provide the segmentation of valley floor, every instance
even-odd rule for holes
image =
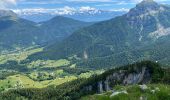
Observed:
[[[11,89],[30,88],[44,88],[49,86],[54,85],[56,86],[61,84],[67,82],[74,80],[78,78],[87,78],[94,74],[100,73],[104,71],[91,71],[78,68],[76,68],[76,64],[72,63],[68,60],[67,59],[53,60],[38,60],[26,63],[22,63],[28,56],[37,52],[39,52],[43,50],[43,48],[35,47],[29,47],[31,48],[22,49],[15,52],[11,52],[4,54],[0,54],[0,92],[7,91]]]
[[[3,80],[0,80],[0,91],[9,91],[7,90],[12,89],[27,88],[42,88],[46,87],[50,85],[59,85],[66,82],[70,82],[69,81],[77,79],[77,77],[75,76],[66,76],[62,78],[57,78],[52,80],[36,81],[33,80],[28,77],[28,76],[20,74],[16,74],[18,75],[14,75],[10,76]]]

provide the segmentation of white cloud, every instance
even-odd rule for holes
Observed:
[[[67,0],[65,1],[72,2],[109,2],[122,3],[138,3],[142,1],[143,0]],[[153,1],[160,2],[169,1],[167,0],[155,0]]]
[[[130,0],[131,2],[138,3],[142,1],[143,0]],[[160,2],[169,1],[167,0],[155,0],[153,1]]]
[[[82,11],[87,11],[91,10],[95,10],[97,9],[89,6],[82,6],[82,8],[81,6],[79,10]]]
[[[39,4],[37,5],[41,4],[39,5],[43,4],[41,5],[46,4],[60,4],[65,1],[55,0],[45,0],[47,1],[43,0],[20,0],[20,2],[18,3],[23,4],[36,4],[34,5]]]
[[[18,9],[13,9],[14,12],[21,16],[24,15],[30,15],[37,14],[41,14],[45,13],[53,15],[57,15],[72,14],[74,13],[78,10],[72,7],[66,6],[62,8],[48,8],[50,9],[46,8],[32,8]]]
[[[101,11],[114,12],[118,12],[116,11],[123,12],[121,11],[125,12],[124,11],[126,12],[130,10],[128,9],[123,8],[119,9],[104,10],[100,10],[96,8],[88,6],[82,6],[78,8],[68,7],[70,6],[66,6],[62,8],[48,8],[50,9],[46,8],[34,8],[18,9],[13,9],[14,12],[21,16],[25,15],[29,15],[44,14],[59,15],[72,15],[76,13],[88,13],[92,14],[101,13]]]
[[[112,2],[114,0],[66,0],[69,2]]]
[[[17,1],[18,0],[0,0],[0,8],[3,9],[7,8],[8,7],[16,5]]]
[[[119,9],[113,9],[109,11],[111,11],[124,12],[128,12],[130,10],[126,8],[121,8]]]

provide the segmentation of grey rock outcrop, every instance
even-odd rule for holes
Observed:
[[[105,78],[100,80],[95,83],[88,86],[85,88],[89,87],[90,87],[90,89],[88,88],[88,91],[92,90],[96,90],[94,89],[97,88],[97,91],[95,92],[100,93],[104,93],[102,92],[112,90],[113,87],[118,84],[121,85],[126,85],[141,84],[139,83],[144,84],[149,83],[151,79],[151,76],[150,69],[144,66],[143,67],[134,69],[132,72],[130,72],[127,70],[122,70],[116,71],[112,73],[111,74],[106,76]]]

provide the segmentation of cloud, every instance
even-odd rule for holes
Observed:
[[[112,9],[109,11],[121,12],[128,12],[130,10],[126,8],[121,8],[119,9]]]
[[[17,1],[18,0],[0,0],[0,8],[3,9],[8,8],[8,7],[16,5]]]
[[[48,4],[60,4],[66,1],[54,0],[36,0],[38,1],[32,0],[19,0],[21,1],[17,3],[24,4],[28,4],[39,5],[43,4],[41,5]]]
[[[14,12],[21,16],[26,15],[42,14],[59,15],[72,14],[78,11],[76,10],[78,9],[76,9],[72,7],[66,6],[62,8],[31,8],[17,9],[13,9]]]
[[[143,0],[67,0],[65,1],[72,2],[110,2],[121,3],[125,2],[123,3],[138,3],[142,1]],[[155,0],[153,1],[160,2],[164,2],[169,0]]]
[[[69,2],[112,2],[114,0],[66,0]]]
[[[142,1],[143,0],[130,0],[131,2],[138,3]],[[164,2],[169,0],[155,0],[153,1],[160,2]],[[125,1],[127,0],[123,0]]]
[[[100,3],[107,3],[121,5],[135,4],[140,2],[143,0],[17,0],[19,5],[21,4],[22,6],[22,4],[27,5],[27,4],[30,5],[48,5],[52,4],[52,5],[56,4],[65,5],[65,6],[70,5],[73,3],[82,4],[82,3],[86,4],[89,3],[87,4],[92,3],[98,3],[99,6],[103,5]],[[4,5],[9,4],[16,4],[16,0],[0,0],[0,3]],[[165,2],[169,0],[156,0],[154,1],[161,2]],[[105,6],[107,6],[106,4]]]
[[[62,8],[33,8],[17,9],[13,9],[14,12],[21,16],[28,15],[44,14],[57,15],[72,15],[76,13],[89,13],[94,14],[102,12],[100,11],[113,12],[126,12],[130,10],[125,8],[117,9],[101,10],[93,7],[87,6],[82,6],[77,8],[66,6]]]

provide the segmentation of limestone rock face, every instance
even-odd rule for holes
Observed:
[[[104,93],[102,92],[112,90],[113,87],[118,84],[121,85],[126,85],[141,84],[146,84],[150,82],[151,78],[151,76],[150,69],[144,66],[143,67],[137,68],[130,72],[127,70],[122,70],[116,71],[112,73],[111,74],[106,76],[105,78],[101,80],[96,82],[96,83],[89,85],[91,86],[86,86],[88,87],[90,87],[90,90],[89,90],[89,88],[88,89],[87,91],[89,91],[92,90],[96,91],[95,90],[97,87],[97,91],[95,92],[100,93]]]
[[[103,92],[103,82],[101,81],[99,82],[98,83],[98,92],[101,93]]]

